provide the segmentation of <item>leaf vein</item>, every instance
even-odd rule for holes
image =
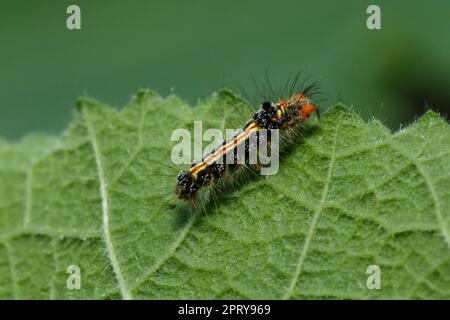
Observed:
[[[396,147],[396,151],[409,160],[416,169],[423,179],[430,195],[433,201],[435,214],[437,221],[438,225],[449,250],[450,250],[450,234],[448,229],[447,224],[444,220],[442,214],[438,197],[435,189],[433,185],[421,166],[418,161],[416,161]]]
[[[190,218],[188,222],[179,236],[173,243],[165,255],[164,255],[149,269],[145,273],[142,278],[142,280],[137,283],[132,289],[133,290],[137,289],[141,285],[149,279],[151,275],[158,271],[165,263],[165,262],[175,254],[176,250],[180,247],[184,240],[191,230],[196,220],[199,213],[195,212]]]
[[[108,256],[114,271],[122,297],[122,298],[127,300],[132,299],[132,296],[125,281],[121,267],[118,260],[112,240],[110,229],[109,214],[109,206],[108,193],[99,146],[93,127],[89,120],[87,109],[83,108],[83,113],[92,147],[96,164],[102,203],[102,222],[103,236]]]
[[[307,234],[301,253],[299,257],[296,265],[296,269],[294,274],[287,289],[282,298],[285,299],[289,299],[292,294],[300,276],[303,270],[303,265],[307,255],[313,235],[317,226],[318,221],[323,209],[323,206],[326,200],[331,179],[333,169],[336,158],[336,150],[338,131],[338,126],[336,126],[333,140],[333,144],[332,151],[328,167],[326,179],[323,188],[320,202],[314,211],[310,227]]]
[[[8,242],[5,241],[3,244],[6,250],[7,260],[9,266],[10,272],[11,281],[12,283],[13,299],[17,300],[19,298],[18,293],[17,276],[14,265],[12,251],[11,253],[11,248]]]

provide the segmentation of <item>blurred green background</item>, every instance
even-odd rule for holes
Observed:
[[[226,1],[204,0],[176,1],[172,0],[132,1],[79,0],[75,1],[56,0],[50,1],[1,0],[0,8],[0,135],[15,141],[29,132],[59,133],[66,127],[73,114],[74,101],[78,95],[88,95],[117,107],[123,106],[140,87],[155,89],[164,95],[174,92],[192,104],[224,86],[253,88],[252,78],[263,81],[266,70],[274,83],[284,81],[289,73],[302,70],[321,82],[323,91],[329,98],[324,107],[338,101],[352,105],[364,118],[377,117],[393,129],[411,121],[430,106],[442,113],[449,113],[450,107],[450,1],[366,1],[362,0],[344,1]],[[69,31],[66,27],[66,7],[74,3],[81,7],[82,30]],[[381,6],[382,29],[371,31],[366,28],[366,9],[371,3]]]

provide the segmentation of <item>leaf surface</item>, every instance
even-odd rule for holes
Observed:
[[[217,206],[210,206],[206,215],[185,210],[167,212],[164,203],[166,193],[174,191],[175,173],[167,176],[172,146],[171,135],[175,128],[193,129],[194,120],[203,120],[203,128],[224,127],[228,115],[233,114],[230,103],[241,103],[232,93],[224,91],[192,108],[174,96],[163,99],[154,93],[141,91],[121,112],[90,99],[79,99],[77,116],[61,138],[31,136],[16,144],[0,141],[0,298],[34,299],[121,298],[202,298],[309,299],[322,298],[353,299],[376,298],[450,298],[450,129],[448,123],[430,111],[412,125],[394,134],[376,120],[366,123],[345,106],[337,105],[329,109],[319,121],[313,121],[307,133],[294,149],[281,159],[279,174],[243,183],[221,197]],[[381,271],[381,290],[369,290],[366,285],[369,265],[378,265]],[[67,267],[77,264],[81,271],[81,288],[72,290],[67,288]]]

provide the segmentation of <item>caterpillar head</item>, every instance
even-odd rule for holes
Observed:
[[[298,93],[290,100],[289,100],[287,104],[291,107],[293,107],[299,111],[298,114],[301,122],[302,121],[306,120],[309,118],[312,113],[317,113],[315,114],[319,115],[319,111],[317,107],[311,103],[310,99],[303,94],[305,93]]]

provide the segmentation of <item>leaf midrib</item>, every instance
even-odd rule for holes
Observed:
[[[132,292],[145,282],[149,277],[162,267],[167,260],[174,255],[175,252],[180,246],[192,228],[195,223],[198,213],[194,213],[189,220],[180,234],[170,247],[167,253],[154,263],[152,267],[147,270],[141,280],[130,289],[125,280],[113,243],[111,234],[109,230],[109,200],[108,191],[103,168],[98,140],[96,137],[94,128],[89,120],[88,108],[84,107],[82,112],[88,131],[89,140],[90,140],[96,164],[102,203],[102,223],[103,237],[108,254],[108,258],[113,268],[122,298],[126,300],[133,299]],[[125,171],[130,165],[142,148],[143,144],[142,133],[146,115],[148,112],[148,106],[143,111],[139,120],[138,133],[138,145],[125,166],[123,166],[119,173],[111,183],[113,185],[118,181]]]
[[[127,300],[132,299],[131,293],[127,286],[124,278],[122,269],[119,263],[112,240],[109,221],[109,199],[106,182],[104,175],[103,164],[102,165],[101,155],[97,139],[92,124],[89,119],[87,108],[83,108],[83,116],[87,127],[89,139],[90,139],[95,159],[102,203],[102,228],[104,241],[106,248],[108,257],[116,277],[117,283],[123,299]]]

